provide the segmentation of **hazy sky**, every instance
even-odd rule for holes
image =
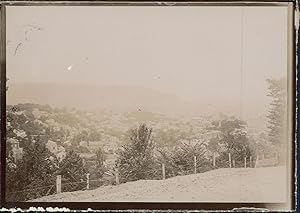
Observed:
[[[278,78],[286,75],[287,69],[287,7],[281,7],[212,7],[95,7],[7,7],[7,37],[8,43],[7,66],[10,83],[33,82],[50,82],[71,84],[122,85],[141,85],[161,91],[175,94],[184,99],[196,101],[219,100],[228,102],[240,100],[242,91],[242,99],[245,106],[249,103],[258,102],[265,104],[267,89],[266,78]],[[241,70],[243,74],[241,85]]]

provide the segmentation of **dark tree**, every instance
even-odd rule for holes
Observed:
[[[54,157],[49,151],[44,144],[37,141],[24,148],[24,153],[21,159],[15,163],[15,167],[8,168],[7,179],[6,183],[7,195],[7,199],[14,201],[22,201],[38,197],[43,196],[47,193],[50,188],[44,187],[54,185],[55,181],[55,172],[57,168],[53,161],[50,159]],[[25,189],[29,189],[31,190],[25,193],[17,193],[18,197],[13,196],[16,194],[10,194],[11,192],[20,191]]]
[[[119,152],[119,156],[117,160],[116,165],[119,171],[121,182],[132,181],[142,179],[149,179],[153,178],[153,171],[155,166],[154,149],[154,143],[152,137],[152,129],[148,127],[144,124],[141,124],[138,128],[130,130],[129,135],[129,140],[127,144],[123,146],[123,150]]]
[[[106,155],[105,154],[101,148],[99,148],[96,153],[96,167],[95,171],[96,175],[96,178],[102,178],[106,170],[107,170],[105,164],[104,164],[106,159]]]
[[[82,158],[76,153],[72,150],[69,150],[66,155],[66,156],[59,164],[59,173],[62,175],[63,179],[70,183],[75,182],[79,182],[84,179],[87,172],[85,168],[84,167]]]

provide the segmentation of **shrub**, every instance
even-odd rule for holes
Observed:
[[[207,148],[205,144],[203,143],[197,143],[193,145],[192,144],[182,143],[182,144],[176,147],[170,151],[166,149],[158,151],[161,153],[161,157],[166,165],[166,169],[167,177],[169,176],[173,176],[190,174],[194,173],[194,157],[196,157],[196,161],[197,165],[196,170],[197,173],[207,171],[211,169],[210,163],[211,164],[206,155]]]

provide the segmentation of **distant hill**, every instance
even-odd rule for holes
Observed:
[[[147,111],[163,113],[185,113],[193,111],[198,107],[191,103],[182,100],[175,95],[168,94],[160,92],[147,88],[136,86],[101,86],[73,85],[51,84],[13,84],[9,86],[7,101],[9,104],[28,103],[48,104],[55,107],[73,107],[90,110],[93,109],[106,109],[116,111]]]
[[[218,102],[219,97],[214,98],[216,103],[212,104],[204,100],[201,102],[189,102],[184,100],[173,94],[164,93],[156,90],[140,86],[114,85],[109,86],[83,85],[71,85],[43,83],[20,83],[16,84],[9,84],[7,96],[7,104],[13,104],[26,103],[47,104],[53,107],[60,107],[75,108],[83,110],[103,112],[121,113],[128,112],[149,112],[167,115],[186,116],[190,117],[194,116],[211,115],[215,116],[221,113],[237,116],[239,116],[239,104],[231,101],[222,101],[222,97]],[[262,103],[254,102],[250,105],[245,105],[244,118],[251,126],[258,128],[266,128],[266,115],[267,105],[263,108],[258,106]]]

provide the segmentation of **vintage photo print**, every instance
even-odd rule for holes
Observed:
[[[19,203],[28,202],[46,202],[50,205],[59,202],[120,203],[168,203],[170,210],[175,203],[215,203],[215,210],[219,209],[217,204],[243,203],[246,208],[248,203],[257,204],[269,209],[293,209],[294,173],[294,83],[295,79],[294,58],[294,6],[292,2],[274,4],[181,4],[147,3],[138,5],[132,4],[99,4],[7,5],[1,10],[5,23],[5,73],[2,66],[1,84],[5,84],[6,91],[2,91],[2,98],[6,93],[5,170],[5,202]]]

